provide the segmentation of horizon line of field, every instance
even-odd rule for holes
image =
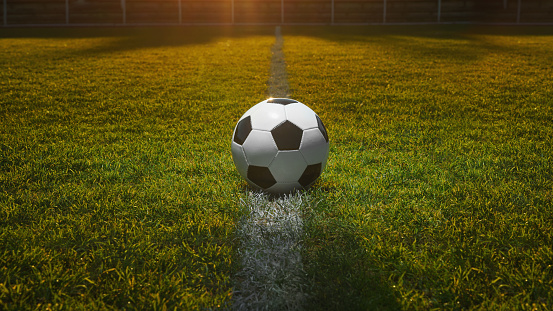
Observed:
[[[231,26],[334,26],[338,27],[351,26],[405,26],[458,25],[483,26],[510,26],[514,27],[518,26],[522,27],[529,26],[553,26],[553,22],[522,22],[518,23],[514,22],[388,22],[386,23],[135,23],[129,24],[113,23],[100,23],[50,24],[18,24],[0,25],[0,28],[60,28],[83,28],[87,27],[94,28],[104,28],[117,27],[123,28],[146,27],[199,27],[204,26],[208,27]]]

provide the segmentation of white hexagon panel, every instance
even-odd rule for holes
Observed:
[[[319,128],[313,128],[315,129],[310,129],[303,132],[303,136],[300,148],[300,151],[306,160],[307,164],[323,163],[323,168],[328,156],[329,150],[329,146]]]
[[[304,187],[303,186],[297,182],[292,182],[294,183],[276,183],[272,186],[268,188],[264,191],[274,194],[289,193],[293,191],[300,190]]]
[[[285,106],[285,110],[287,119],[288,120],[296,125],[303,130],[309,129],[318,127],[316,116],[310,108],[300,103],[293,103]]]
[[[249,109],[239,120],[234,130],[231,146],[231,151],[236,168],[240,174],[252,187],[260,189],[270,193],[280,194],[307,188],[313,184],[321,174],[325,166],[329,151],[329,141],[328,134],[321,120],[313,110],[296,100],[284,98],[271,98],[260,103]]]
[[[266,103],[259,103],[260,107],[254,111],[251,115],[252,121],[252,128],[259,130],[270,131],[279,124],[286,121],[286,116],[284,108],[282,105]]]
[[[231,145],[231,150],[233,159],[235,166],[240,174],[244,177],[248,176],[247,175],[247,170],[249,165],[245,156],[243,149],[243,147],[233,141]]]
[[[276,181],[289,183],[292,182],[297,182],[305,170],[307,166],[307,164],[299,150],[294,151],[279,151],[277,155],[269,167],[270,170]]]
[[[243,144],[244,152],[249,165],[262,166],[268,167],[271,163],[277,154],[278,150],[270,132],[256,130],[252,130]]]

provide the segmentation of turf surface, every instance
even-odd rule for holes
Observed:
[[[553,208],[552,204],[553,130],[553,31],[549,28],[436,26],[430,27],[389,27],[283,28],[290,86],[295,98],[310,105],[326,123],[332,141],[331,154],[326,172],[312,194],[318,205],[306,218],[305,229],[308,233],[304,260],[314,283],[313,299],[309,308],[325,310],[382,309],[544,309],[553,307]]]
[[[115,308],[161,309],[165,307],[185,310],[215,307],[229,302],[235,250],[233,236],[236,220],[240,215],[238,199],[244,192],[243,185],[233,166],[229,146],[235,121],[253,104],[264,99],[271,60],[270,48],[274,41],[274,28],[192,28],[68,29],[4,29],[0,34],[0,173],[0,309],[66,308],[70,309]]]
[[[309,193],[312,209],[305,213],[304,265],[312,282],[309,309],[521,309],[545,309],[553,306],[553,213],[552,206],[553,32],[547,28],[416,27],[283,27],[284,49],[292,95],[314,109],[324,121],[331,138],[331,156],[321,180]],[[236,259],[235,223],[242,213],[238,202],[248,189],[233,168],[229,145],[234,123],[245,110],[266,97],[274,28],[194,28],[0,29],[0,309],[110,309],[215,308],[230,301]]]

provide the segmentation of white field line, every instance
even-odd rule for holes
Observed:
[[[288,83],[287,79],[286,62],[285,64],[284,54],[282,50],[283,44],[283,39],[281,33],[281,29],[279,25],[275,29],[275,34],[276,40],[271,50],[272,54],[271,69],[270,76],[268,82],[268,95],[275,98],[284,97],[289,97],[291,94]]]
[[[306,297],[307,284],[305,273],[303,269],[301,253],[303,230],[301,211],[304,205],[305,195],[298,193],[273,200],[263,193],[251,193],[242,203],[247,213],[242,220],[237,232],[239,237],[239,254],[241,258],[241,269],[235,277],[239,283],[235,289],[233,305],[233,310],[302,310]]]
[[[245,215],[238,225],[237,233],[239,245],[238,253],[241,259],[241,270],[235,275],[236,281],[232,309],[237,310],[302,310],[307,296],[307,288],[306,275],[303,269],[301,253],[303,232],[303,225],[301,215],[303,208],[307,208],[307,194],[296,193],[283,196],[279,198],[274,198],[262,193],[249,193],[248,197],[241,202],[245,211]],[[276,42],[272,49],[272,57],[271,74],[268,83],[268,95],[274,97],[286,97],[290,95],[286,74],[286,67],[282,50],[283,39],[278,25],[275,32]]]

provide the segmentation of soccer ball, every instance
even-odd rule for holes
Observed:
[[[327,132],[321,120],[315,112],[305,105],[293,99],[279,98],[271,98],[257,104],[248,110],[239,120],[234,130],[231,146],[233,161],[239,173],[252,186],[270,193],[277,194],[286,193],[308,187],[320,176],[326,164],[329,152],[329,140]]]

